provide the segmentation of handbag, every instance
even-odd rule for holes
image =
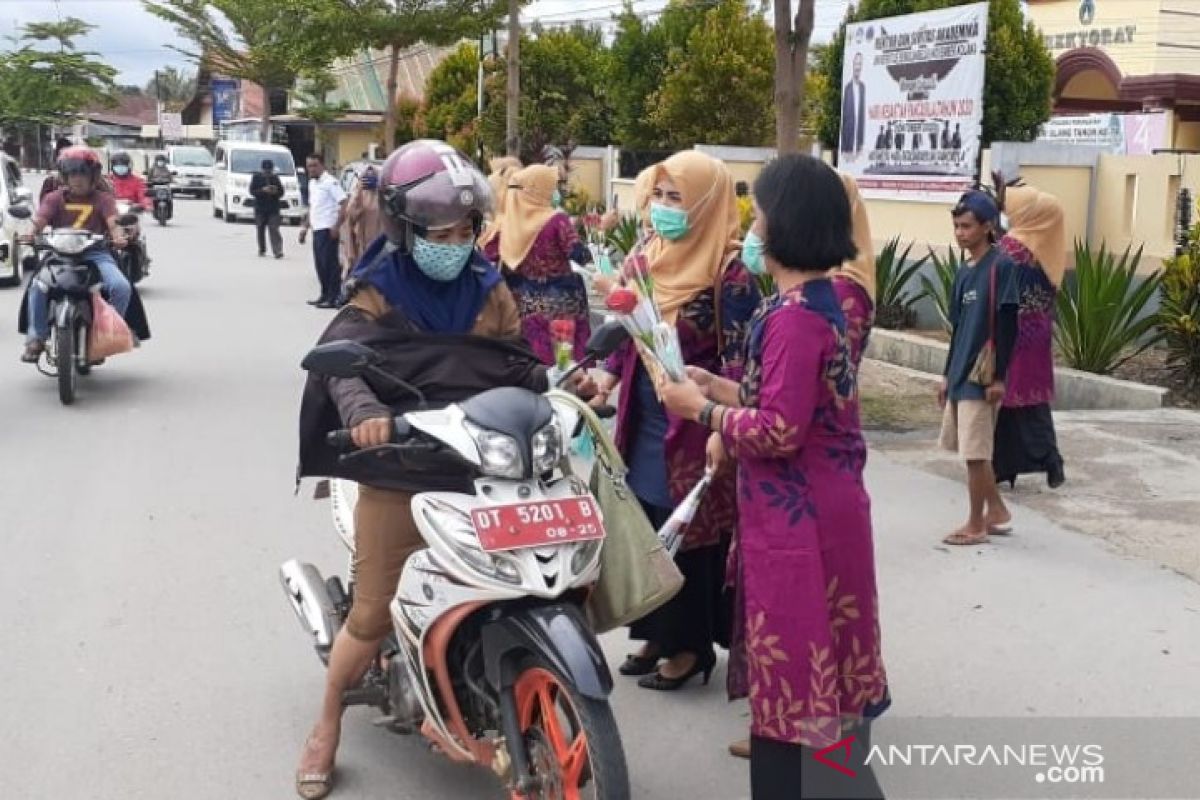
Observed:
[[[636,497],[625,482],[627,469],[614,444],[591,407],[579,399],[564,392],[554,391],[549,394],[553,399],[570,404],[580,413],[595,442],[595,461],[589,484],[601,512],[606,532],[601,552],[599,577],[584,607],[596,633],[604,633],[637,620],[666,603],[681,590],[684,578],[663,544]]]
[[[995,382],[996,372],[995,320],[997,268],[995,259],[993,259],[989,277],[989,292],[987,300],[989,304],[988,320],[988,338],[981,349],[968,376],[970,382],[986,387],[990,386]]]

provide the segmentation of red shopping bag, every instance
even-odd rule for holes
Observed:
[[[97,361],[118,354],[127,352],[133,349],[133,335],[127,324],[114,307],[103,299],[99,293],[93,293],[92,298],[93,318],[88,341],[88,357],[90,361]]]

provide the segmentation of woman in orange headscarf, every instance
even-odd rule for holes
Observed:
[[[664,318],[677,326],[684,362],[739,381],[745,330],[760,299],[755,283],[739,257],[739,223],[733,181],[725,164],[697,151],[685,151],[653,167],[644,180],[648,215],[653,231],[641,250],[648,260],[656,299]],[[714,645],[728,646],[729,617],[724,594],[724,567],[733,528],[736,503],[732,471],[719,472],[685,534],[676,562],[685,577],[685,587],[672,601],[631,626],[631,637],[644,643],[620,668],[621,674],[642,676],[638,685],[653,690],[676,690],[698,673],[707,678],[715,662]],[[652,379],[633,346],[628,344],[604,365],[608,375],[599,382],[601,403],[620,383],[616,442],[629,467],[628,483],[654,525],[660,526],[704,474],[709,431],[696,422],[667,413],[658,398]]]
[[[558,168],[544,165],[533,165],[513,173],[509,179],[503,212],[481,239],[484,256],[502,268],[519,309],[524,337],[541,359],[548,364],[554,362],[554,322],[570,321],[573,332],[574,358],[583,357],[590,330],[587,290],[582,276],[572,271],[571,260],[584,265],[591,262],[591,254],[581,241],[569,216],[561,210],[560,175]]]
[[[1014,186],[1003,189],[1000,199],[1009,222],[1009,229],[998,245],[1017,267],[1019,287],[1018,333],[1007,371],[1006,392],[996,426],[993,466],[998,481],[1014,484],[1018,474],[1045,473],[1051,489],[1065,482],[1064,463],[1058,449],[1051,411],[1054,395],[1053,335],[1056,313],[1056,296],[1067,264],[1067,239],[1063,207],[1057,197],[1029,186]]]

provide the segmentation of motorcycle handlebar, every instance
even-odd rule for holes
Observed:
[[[332,447],[343,452],[347,452],[357,449],[353,440],[352,429],[339,429],[329,432],[326,436],[326,441]],[[395,444],[403,441],[411,435],[411,427],[407,420],[402,417],[395,417],[393,424],[393,435],[390,443]]]

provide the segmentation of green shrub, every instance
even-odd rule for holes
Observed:
[[[934,268],[934,277],[922,275],[919,280],[924,292],[919,297],[931,299],[935,305],[945,331],[951,333],[950,310],[956,277],[959,268],[963,261],[963,255],[961,250],[952,246],[947,248],[947,255],[943,258],[930,249],[929,256]]]
[[[606,242],[608,246],[616,250],[621,258],[628,254],[636,246],[640,232],[640,223],[636,214],[628,213],[621,215],[617,224],[607,235]]]
[[[1174,377],[1190,390],[1200,389],[1200,226],[1191,232],[1188,248],[1180,255],[1165,262],[1161,289],[1158,327],[1167,347],[1167,365]]]
[[[877,284],[876,325],[891,329],[902,329],[911,327],[915,320],[914,306],[924,294],[910,290],[913,280],[931,256],[927,255],[916,261],[910,263],[909,258],[913,244],[909,244],[903,251],[899,251],[900,237],[896,236],[885,245],[876,257],[876,280]]]
[[[1142,247],[1133,253],[1129,247],[1119,259],[1103,245],[1097,253],[1077,240],[1075,247],[1075,274],[1065,281],[1057,297],[1058,322],[1054,337],[1061,353],[1071,367],[1089,372],[1106,375],[1160,340],[1161,333],[1155,329],[1159,316],[1146,313],[1147,307],[1162,283],[1162,273],[1155,272],[1145,278],[1136,274],[1142,254]]]

